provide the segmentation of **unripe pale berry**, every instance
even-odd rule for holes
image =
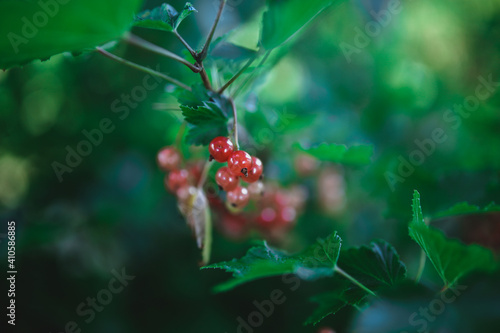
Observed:
[[[181,158],[180,154],[176,148],[169,146],[170,147],[165,147],[160,150],[157,155],[157,162],[160,168],[165,171],[171,171],[176,169],[180,166]]]
[[[237,186],[234,190],[227,192],[227,200],[228,204],[235,208],[241,208],[245,207],[248,203],[250,198],[248,190],[245,187]]]
[[[256,158],[257,157],[252,157],[252,164],[250,168],[249,170],[248,168],[248,173],[247,177],[243,177],[242,179],[246,182],[251,183],[258,181],[261,177],[263,170],[263,165],[260,159]]]
[[[233,175],[230,171],[228,167],[221,167],[217,172],[215,178],[217,184],[225,191],[231,191],[235,189],[238,185],[238,178]]]
[[[176,195],[179,202],[183,203],[187,203],[188,201],[191,197],[196,191],[196,188],[192,186],[190,186],[186,184],[186,185],[181,186],[177,191],[176,189]]]
[[[179,170],[175,170],[169,173],[169,174],[165,179],[165,184],[168,189],[169,190],[174,193],[179,189],[184,186],[188,184],[188,178],[189,174],[187,170],[183,169]]]
[[[252,183],[248,186],[248,190],[251,198],[255,200],[261,200],[264,195],[264,185],[262,181],[259,181]]]
[[[294,165],[295,169],[300,176],[308,176],[314,174],[316,170],[317,170],[319,165],[319,161],[313,157],[307,154],[303,153],[297,156],[294,160]]]
[[[280,226],[288,226],[294,223],[296,218],[296,209],[290,206],[284,206],[286,207],[281,207],[279,208],[278,221]]]
[[[210,160],[214,159],[217,161],[222,163],[227,161],[229,157],[233,152],[234,148],[233,143],[226,137],[219,136],[215,138],[210,142],[209,146]]]
[[[227,161],[229,169],[234,176],[239,177],[247,177],[249,169],[252,165],[252,159],[250,155],[246,152],[241,150],[239,150],[232,153],[229,157]]]

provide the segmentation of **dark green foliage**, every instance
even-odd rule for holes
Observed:
[[[261,246],[251,248],[244,257],[203,267],[203,269],[211,268],[216,269],[222,269],[233,274],[233,279],[219,285],[214,290],[218,292],[229,290],[241,284],[261,278],[279,275],[290,274],[296,274],[303,279],[310,280],[332,275],[337,261],[341,245],[341,238],[335,233],[324,239],[320,239],[300,254],[291,255],[268,246],[266,242]]]
[[[92,50],[98,46],[121,37],[130,27],[133,16],[140,6],[141,0],[112,0],[108,1],[88,0],[73,0],[63,4],[55,2],[57,7],[53,7],[48,15],[37,2],[8,0],[0,2],[1,24],[0,33],[0,68],[4,69],[17,65],[21,65],[36,59],[47,60],[52,56],[64,52],[78,52]],[[34,16],[40,23],[34,25]],[[46,21],[40,18],[46,17]],[[26,20],[22,20],[23,16]]]
[[[451,286],[456,283],[459,278],[475,270],[482,270],[491,271],[498,267],[498,263],[495,260],[491,251],[481,246],[475,244],[467,246],[458,240],[447,238],[442,231],[428,226],[424,221],[422,210],[420,203],[420,194],[415,190],[413,197],[413,219],[409,226],[409,233],[412,239],[416,241],[425,252],[427,256],[434,266],[437,272],[447,287]]]
[[[184,19],[197,10],[188,2],[179,14],[171,5],[164,3],[157,7],[151,10],[146,10],[136,15],[135,19],[134,26],[167,31],[175,31]]]

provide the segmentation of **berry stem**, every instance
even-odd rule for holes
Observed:
[[[238,128],[237,111],[235,103],[233,99],[231,98],[229,98],[230,103],[231,103],[233,114],[233,126],[234,140],[235,150],[239,150],[238,133]]]
[[[209,172],[211,167],[214,163],[212,161],[209,161],[205,162],[201,177],[197,185],[198,189],[202,190],[204,183],[205,183]]]
[[[210,213],[210,209],[205,209],[204,211],[205,225],[205,231],[203,247],[202,252],[202,261],[200,266],[204,266],[208,264],[210,260],[211,251],[212,247],[212,221]]]
[[[255,60],[257,56],[253,56],[255,57],[250,58],[244,66],[223,86],[218,90],[218,93],[221,94],[242,74],[246,71]]]
[[[214,22],[208,35],[205,43],[201,52],[198,53],[196,59],[198,63],[200,63],[205,59],[208,54],[208,50],[213,37],[215,31],[221,16],[223,10],[227,0],[221,0],[218,12]]]
[[[377,296],[374,292],[365,286],[353,277],[339,267],[337,266],[336,265],[334,270],[342,275],[356,285],[365,291],[373,296]]]
[[[162,73],[141,65],[135,63],[122,58],[111,53],[105,50],[100,47],[96,47],[96,50],[103,55],[113,60],[149,74],[163,79],[176,85],[186,90],[191,91],[191,88],[183,83],[173,78]]]
[[[199,73],[203,68],[197,64],[192,64],[183,58],[161,47],[132,34],[127,34],[124,39],[131,44],[152,52],[169,58],[179,62],[185,65],[195,73]]]

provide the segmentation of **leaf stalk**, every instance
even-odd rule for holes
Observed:
[[[365,291],[369,294],[376,297],[378,296],[371,290],[365,286],[353,277],[339,267],[337,266],[335,266],[335,271],[342,275],[356,285]]]
[[[122,58],[111,53],[105,50],[100,47],[97,47],[96,50],[103,55],[115,61],[126,65],[130,67],[144,72],[157,77],[161,78],[182,88],[191,92],[191,88],[183,83],[169,76],[162,73],[141,65],[135,63]]]
[[[143,39],[137,36],[132,34],[128,34],[125,38],[126,41],[131,44],[152,52],[169,58],[179,62],[187,66],[191,70],[195,73],[199,73],[202,69],[202,68],[198,63],[192,64],[183,58],[157,45]]]

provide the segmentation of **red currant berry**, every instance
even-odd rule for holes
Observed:
[[[229,157],[233,152],[234,148],[233,143],[226,137],[219,136],[215,138],[210,142],[209,146],[210,160],[214,159],[217,161],[222,163],[227,161]]]
[[[249,193],[246,187],[237,186],[234,190],[227,192],[227,201],[232,207],[237,208],[242,208],[246,206],[248,204],[249,200]]]
[[[180,166],[181,158],[180,154],[176,148],[169,146],[170,147],[165,147],[158,152],[157,157],[157,162],[160,168],[165,171],[171,171],[176,169]]]
[[[166,186],[171,192],[176,193],[177,190],[184,186],[188,184],[188,176],[189,174],[187,170],[183,169],[179,170],[175,170],[169,173],[169,174],[165,179]]]
[[[235,189],[238,185],[238,178],[234,176],[233,175],[230,171],[228,167],[221,167],[217,172],[215,178],[217,184],[225,191],[231,191]]]
[[[248,171],[248,175],[249,176],[241,178],[246,182],[251,183],[253,183],[260,179],[263,171],[263,165],[260,159],[256,158],[257,157],[252,157],[252,165],[251,167]]]
[[[252,165],[252,158],[247,152],[240,150],[233,152],[230,156],[227,161],[228,167],[233,175],[237,177],[247,177],[250,169]]]

